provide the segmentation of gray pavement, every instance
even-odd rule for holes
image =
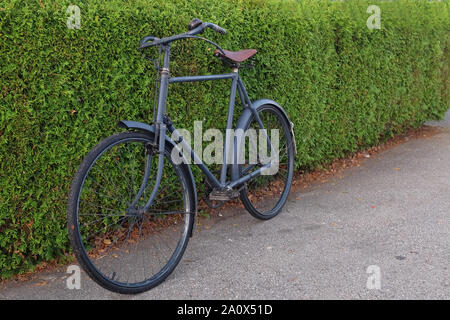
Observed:
[[[148,292],[135,296],[125,296],[109,292],[98,286],[83,273],[81,279],[81,289],[67,289],[65,267],[55,271],[38,274],[36,279],[21,283],[10,282],[0,285],[0,299],[388,299],[450,299],[450,112],[445,121],[431,124],[441,126],[440,133],[430,138],[414,139],[364,161],[361,166],[347,169],[337,176],[298,192],[293,192],[284,210],[278,217],[266,222],[257,221],[241,209],[225,212],[219,217],[204,220],[204,225],[193,237],[181,262],[172,275],[160,286]],[[380,270],[380,289],[367,288],[368,279],[374,277],[373,270]]]

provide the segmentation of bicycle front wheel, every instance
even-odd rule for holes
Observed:
[[[132,132],[113,135],[100,142],[86,157],[80,166],[71,186],[68,204],[68,226],[69,236],[75,256],[83,268],[91,278],[106,289],[121,293],[139,293],[150,289],[164,281],[171,273],[179,262],[185,250],[192,230],[194,218],[194,193],[184,164],[175,164],[171,160],[172,145],[166,145],[163,178],[156,197],[148,212],[130,209],[144,207],[149,198],[155,183],[158,158],[152,151],[153,136],[144,133]]]

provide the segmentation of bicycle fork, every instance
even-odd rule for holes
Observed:
[[[143,208],[136,208],[137,203],[142,196],[147,186],[150,175],[154,152],[147,149],[147,154],[146,165],[143,180],[137,194],[127,210],[127,215],[142,215],[148,212],[156,197],[162,178],[164,163],[164,158],[167,126],[164,122],[164,116],[166,108],[169,80],[169,67],[170,45],[168,45],[163,47],[164,54],[163,67],[161,70],[159,90],[156,115],[154,115],[155,135],[154,145],[148,146],[151,148],[157,147],[158,163],[155,184],[148,200]]]

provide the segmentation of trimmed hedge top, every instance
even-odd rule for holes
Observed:
[[[267,97],[278,101],[286,110],[294,124],[298,151],[297,168],[312,168],[378,142],[431,119],[438,119],[449,107],[449,45],[450,23],[448,2],[408,1],[383,2],[379,1],[325,1],[207,0],[198,1],[176,0],[47,1],[1,0],[0,5],[0,156],[0,278],[27,271],[39,262],[64,256],[69,250],[66,228],[65,208],[69,184],[83,156],[101,139],[119,130],[115,125],[119,119],[151,122],[153,105],[153,72],[137,50],[139,39],[150,34],[161,37],[184,32],[189,21],[194,17],[216,23],[229,31],[225,36],[207,30],[204,35],[230,50],[258,48],[255,70],[242,70],[242,76],[252,99]],[[170,87],[168,111],[177,127],[191,129],[195,120],[204,120],[204,127],[225,127],[229,82],[222,81],[211,83],[176,84]],[[173,44],[172,75],[220,73],[228,70],[212,56],[213,48],[200,41],[183,41]],[[369,30],[366,24],[369,15],[366,8],[374,3],[381,8],[381,29]],[[68,5],[77,4],[81,11],[81,29],[67,29]]]

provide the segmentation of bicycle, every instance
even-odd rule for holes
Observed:
[[[193,233],[194,222],[197,214],[198,197],[195,181],[190,167],[180,148],[184,148],[206,177],[209,203],[219,204],[232,199],[240,198],[247,211],[256,218],[266,220],[275,217],[284,206],[291,188],[296,151],[293,125],[280,105],[268,98],[251,102],[238,72],[243,62],[255,55],[257,50],[249,49],[235,52],[224,50],[217,44],[205,38],[196,36],[208,28],[225,35],[226,30],[214,24],[194,19],[189,24],[187,32],[161,39],[151,36],[144,37],[140,42],[139,50],[157,46],[159,54],[155,67],[158,75],[155,98],[155,109],[152,124],[123,120],[117,124],[128,131],[110,136],[100,142],[89,152],[80,165],[71,184],[67,208],[69,237],[75,256],[88,275],[102,287],[115,292],[133,294],[148,290],[160,284],[171,274],[179,262]],[[219,178],[214,175],[183,139],[166,113],[168,85],[172,83],[232,79],[226,129],[232,129],[236,92],[240,98],[242,110],[234,130],[244,133],[225,140],[223,148],[223,159]],[[171,42],[188,38],[203,40],[216,47],[215,55],[234,71],[225,74],[170,77],[169,72]],[[256,161],[237,161],[238,155],[243,156],[250,143],[246,136],[253,129],[262,130],[266,147],[273,151],[274,146],[269,136],[269,130],[278,130],[281,148],[275,160],[271,158],[265,162],[258,156]],[[269,175],[263,173],[276,165],[276,173]],[[173,158],[174,153],[184,159],[179,164]],[[233,160],[226,156],[229,150],[234,152]],[[272,195],[267,199],[266,192]]]

